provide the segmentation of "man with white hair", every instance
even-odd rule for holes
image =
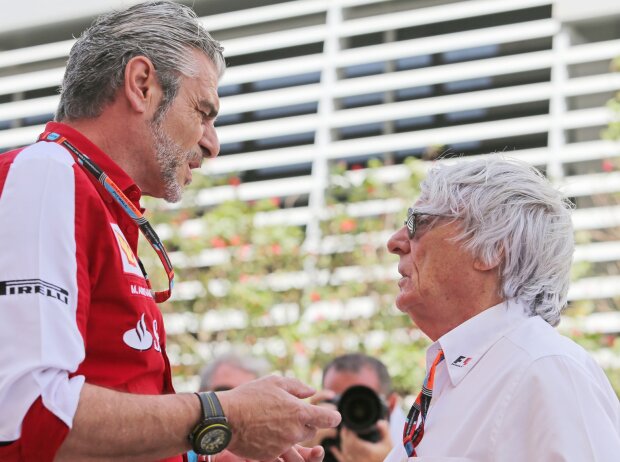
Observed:
[[[399,256],[400,288],[396,303],[434,343],[427,349],[427,376],[423,387],[408,415],[401,444],[397,444],[385,461],[425,460],[520,461],[617,461],[620,453],[620,404],[602,370],[582,348],[555,330],[566,302],[574,243],[569,204],[537,170],[521,162],[490,156],[481,159],[434,167],[421,186],[421,196],[409,211],[404,226],[389,239],[388,250]]]

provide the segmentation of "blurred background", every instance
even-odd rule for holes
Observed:
[[[147,200],[148,215],[171,253],[178,277],[174,298],[162,306],[177,390],[197,389],[199,369],[213,357],[237,349],[268,358],[274,369],[318,385],[322,366],[336,354],[359,350],[384,360],[401,394],[415,394],[424,375],[424,350],[429,341],[393,306],[397,278],[396,259],[384,250],[388,236],[402,225],[406,208],[415,200],[420,180],[432,162],[449,162],[499,151],[537,166],[575,202],[574,223],[577,242],[569,307],[559,329],[590,350],[620,392],[620,44],[620,2],[611,0],[197,0],[190,3],[214,37],[222,42],[229,67],[220,84],[221,114],[217,122],[222,149],[219,158],[204,164],[181,203],[173,205]],[[32,142],[55,111],[64,64],[73,41],[99,13],[138,2],[62,0],[53,3],[31,0],[24,4],[6,1],[0,23],[0,152]],[[147,244],[142,252],[158,287],[159,262]]]

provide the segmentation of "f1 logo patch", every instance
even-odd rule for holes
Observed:
[[[451,365],[459,367],[463,367],[468,365],[467,364],[471,361],[471,357],[460,356],[454,360],[451,364]]]

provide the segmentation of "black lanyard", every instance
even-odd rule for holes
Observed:
[[[163,265],[169,281],[169,286],[168,290],[156,292],[152,290],[151,283],[143,266],[138,258],[138,262],[155,302],[160,303],[165,301],[170,298],[174,281],[174,271],[167,253],[163,244],[153,228],[141,212],[124,194],[120,189],[107,175],[103,170],[86,155],[81,152],[75,147],[64,137],[54,132],[45,132],[39,137],[39,141],[43,141],[54,142],[66,148],[70,153],[74,155],[78,163],[97,180],[135,223],[157,254]]]

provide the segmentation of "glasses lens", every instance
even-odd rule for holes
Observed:
[[[405,223],[406,226],[408,231],[408,235],[409,239],[413,238],[415,234],[415,214],[413,209],[409,207],[408,212],[407,219]]]

